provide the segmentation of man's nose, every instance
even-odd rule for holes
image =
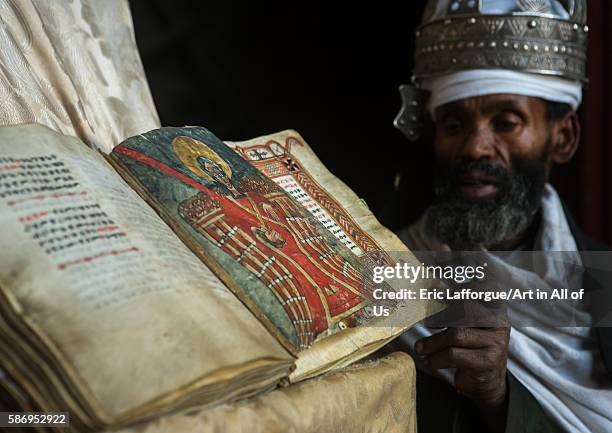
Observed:
[[[474,128],[467,136],[461,150],[461,158],[468,160],[477,160],[482,158],[491,159],[495,158],[495,139],[492,131],[485,127],[481,127],[479,128]]]

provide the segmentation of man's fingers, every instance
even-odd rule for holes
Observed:
[[[455,386],[458,392],[472,399],[482,405],[501,404],[506,397],[507,391],[505,380],[507,357],[507,350],[510,332],[510,328],[506,327],[496,328],[451,328],[430,337],[419,340],[416,346],[417,351],[421,356],[424,367],[431,372],[444,369],[455,369]]]
[[[473,349],[485,348],[491,344],[490,331],[473,328],[467,328],[459,327],[457,328],[449,328],[442,332],[422,339],[416,343],[415,348],[419,355],[429,355],[440,351],[450,347],[455,347]]]

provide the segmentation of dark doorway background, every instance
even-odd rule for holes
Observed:
[[[294,2],[227,0],[223,2],[205,2],[193,0],[130,0],[138,44],[153,96],[163,125],[203,125],[224,140],[242,140],[286,129],[295,129],[303,136],[326,166],[360,196],[385,225],[395,229],[419,217],[431,197],[432,161],[428,143],[410,144],[391,124],[401,105],[397,85],[409,81],[412,64],[413,33],[425,4],[424,0],[373,2],[362,3],[345,0]],[[592,235],[610,241],[609,218],[604,214],[600,226],[589,225],[589,212],[585,210],[585,195],[581,193],[584,182],[582,149],[572,162],[555,173],[553,182],[570,208]],[[401,190],[394,191],[393,185],[397,172],[401,172]]]

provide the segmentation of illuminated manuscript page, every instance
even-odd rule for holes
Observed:
[[[293,359],[228,290],[184,245],[147,205],[119,177],[101,155],[79,142],[37,124],[0,128],[0,222],[3,234],[0,238],[0,250],[4,252],[0,267],[0,290],[38,339],[43,339],[70,379],[75,382],[102,423],[112,423],[140,416],[145,412],[181,404],[193,397],[201,402],[222,401],[272,385],[287,373]]]
[[[418,265],[418,261],[395,235],[380,224],[361,199],[340,180],[328,171],[297,131],[288,130],[242,142],[226,142],[234,149],[301,204],[326,228],[354,254],[364,260],[379,257],[393,265],[391,257],[386,257],[385,252],[401,253],[401,257],[411,259],[414,265]],[[367,325],[348,329],[316,342],[310,349],[300,353],[290,380],[297,381],[329,369],[345,365],[376,350],[408,327],[442,309],[439,303],[427,301],[412,301],[408,307],[397,310],[392,316]],[[422,288],[429,287],[433,282],[421,281]]]
[[[165,220],[175,232],[192,250],[251,310],[277,339],[290,351],[302,353],[291,379],[295,381],[347,364],[375,350],[432,311],[432,304],[417,302],[401,311],[404,317],[393,314],[387,319],[372,320],[370,284],[366,284],[367,267],[361,258],[363,254],[343,238],[341,233],[335,233],[316,215],[268,174],[232,150],[207,129],[200,127],[165,127],[128,139],[113,149],[111,159],[117,170]],[[363,251],[386,255],[385,251],[347,215],[351,222],[347,229],[355,228],[362,234],[354,241],[365,246]],[[392,235],[375,226],[363,224],[381,234]],[[343,198],[352,213],[354,204]],[[348,192],[338,189],[337,194],[348,196]],[[408,251],[400,244],[394,247]]]

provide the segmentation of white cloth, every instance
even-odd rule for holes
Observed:
[[[445,104],[467,98],[492,94],[508,93],[541,98],[549,101],[569,104],[572,108],[576,109],[582,101],[582,86],[580,82],[562,78],[501,69],[475,69],[456,72],[437,77],[425,79],[421,84],[422,88],[431,92],[430,98],[428,102],[428,109],[433,118],[435,109]]]
[[[137,48],[128,0],[0,0],[0,126],[24,123],[39,123],[64,134],[76,136],[92,147],[96,147],[107,153],[116,145],[127,138],[159,127],[159,121]]]
[[[509,306],[508,315],[511,322],[517,323],[516,319],[526,315],[531,322],[540,326],[512,328],[509,346],[508,369],[532,394],[547,413],[568,433],[612,432],[612,381],[607,374],[592,327],[550,327],[551,317],[539,311],[533,304],[523,303],[517,306]],[[542,202],[542,225],[533,249],[547,252],[562,251],[574,256],[574,260],[580,260],[576,243],[571,233],[558,195],[551,186],[547,185]],[[504,267],[522,287],[553,286],[559,287],[558,281],[564,279],[566,270],[560,267],[560,261],[551,259],[538,264],[538,273],[505,264],[499,257],[489,253],[492,262]],[[401,239],[414,251],[448,251],[448,247],[426,233],[423,220],[405,229],[400,234]],[[432,335],[431,331],[422,325],[417,325],[400,337],[411,351],[418,339]],[[440,376],[452,385],[454,371],[442,369]]]

